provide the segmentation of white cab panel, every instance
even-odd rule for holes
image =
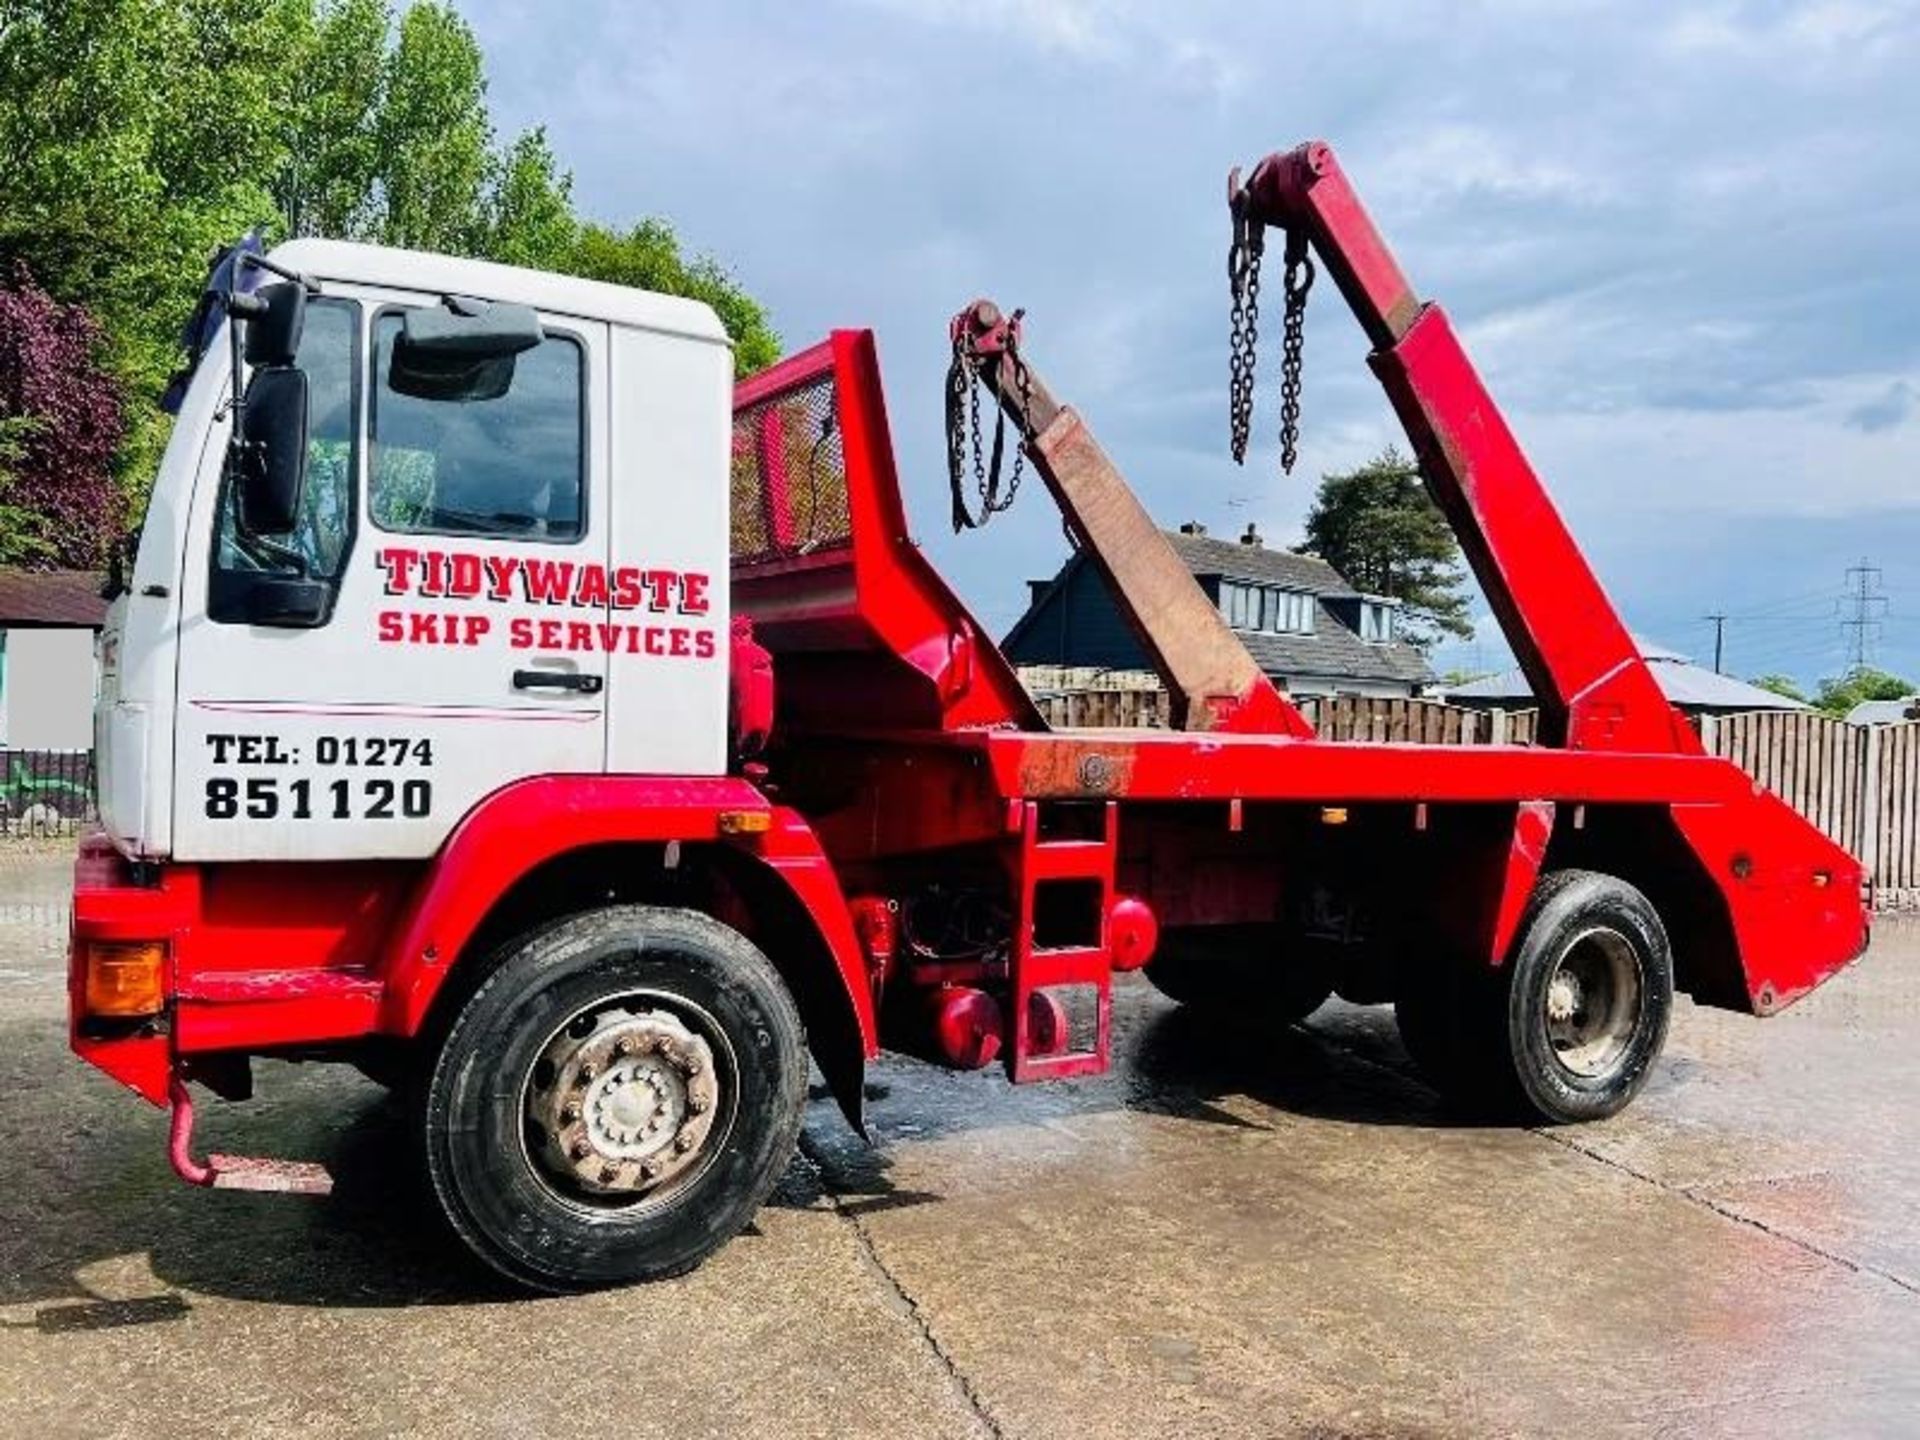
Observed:
[[[216,425],[199,469],[182,575],[173,855],[182,860],[403,858],[430,856],[478,799],[521,777],[559,773],[600,773],[605,765],[609,514],[608,329],[597,322],[543,314],[549,333],[566,336],[580,351],[584,525],[576,535],[515,538],[484,533],[486,518],[447,499],[448,454],[481,455],[484,403],[433,415],[384,447],[390,471],[410,445],[435,474],[408,521],[382,525],[370,502],[368,476],[382,464],[368,435],[385,393],[374,368],[373,330],[384,307],[438,300],[328,284],[329,300],[357,299],[360,374],[351,502],[355,523],[330,620],[312,628],[252,624],[209,614],[226,425]],[[535,437],[486,432],[488,465]],[[406,524],[464,528],[468,533],[407,533]],[[303,368],[321,323],[310,306]],[[317,396],[315,428],[326,431],[328,402]],[[565,676],[572,689],[525,682]],[[402,402],[388,395],[389,415],[404,414]]]
[[[729,469],[732,383],[731,350],[655,331],[615,327],[612,338],[613,441],[612,544],[614,566],[677,577],[672,587],[648,595],[649,607],[635,618],[643,623],[642,644],[621,646],[610,656],[608,770],[623,773],[706,775],[723,773],[727,762],[729,656]]]

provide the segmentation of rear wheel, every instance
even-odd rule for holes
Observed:
[[[1665,1041],[1673,999],[1672,957],[1665,929],[1645,895],[1619,879],[1591,872],[1570,870],[1547,875],[1538,883],[1511,960],[1498,970],[1472,963],[1435,963],[1405,975],[1396,1002],[1396,1016],[1407,1051],[1439,1087],[1456,1098],[1562,1124],[1597,1119],[1617,1113],[1639,1092]]]
[[[457,1234],[486,1262],[520,1284],[555,1292],[684,1274],[732,1237],[751,1218],[791,1158],[801,1120],[807,1068],[802,1027],[790,996],[766,957],[740,934],[695,911],[617,907],[570,918],[521,939],[454,1019],[427,1084],[423,1110],[428,1169],[436,1195]]]
[[[1275,924],[1176,927],[1163,931],[1153,957],[1141,972],[1168,998],[1197,1009],[1235,1013],[1282,1024],[1298,1021],[1319,1008],[1333,992],[1331,967],[1310,954],[1285,953],[1283,928]]]

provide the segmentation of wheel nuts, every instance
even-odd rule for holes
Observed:
[[[669,1010],[638,1009],[625,1003],[584,1013],[552,1037],[536,1063],[549,1080],[537,1084],[531,1069],[525,1088],[527,1118],[544,1138],[535,1158],[559,1182],[587,1192],[617,1195],[653,1192],[677,1182],[698,1160],[722,1104],[721,1071],[706,1037]]]

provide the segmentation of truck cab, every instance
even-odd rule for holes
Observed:
[[[305,379],[308,408],[304,483],[293,530],[282,538],[249,535],[228,466],[233,387],[227,348],[211,346],[193,379],[157,479],[129,585],[108,616],[98,723],[103,825],[126,855],[153,860],[399,860],[431,856],[477,800],[523,775],[624,773],[715,776],[727,768],[727,439],[732,387],[732,349],[710,309],[686,300],[500,266],[344,243],[300,239],[269,257],[311,285],[293,364]],[[504,386],[419,386],[394,365],[410,320],[468,298],[531,308],[539,322],[538,344],[512,357]]]

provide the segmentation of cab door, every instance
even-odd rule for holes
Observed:
[[[608,616],[607,326],[543,314],[541,343],[513,358],[510,380],[424,393],[393,369],[408,308],[438,305],[438,298],[332,286],[309,305],[296,363],[309,377],[308,465],[295,528],[288,536],[249,536],[240,524],[225,461],[225,427],[211,438],[198,480],[183,566],[173,855],[180,859],[397,858],[431,855],[476,801],[523,776],[603,772],[606,758],[605,651],[597,642]],[[279,614],[289,576],[319,582],[322,603]]]

